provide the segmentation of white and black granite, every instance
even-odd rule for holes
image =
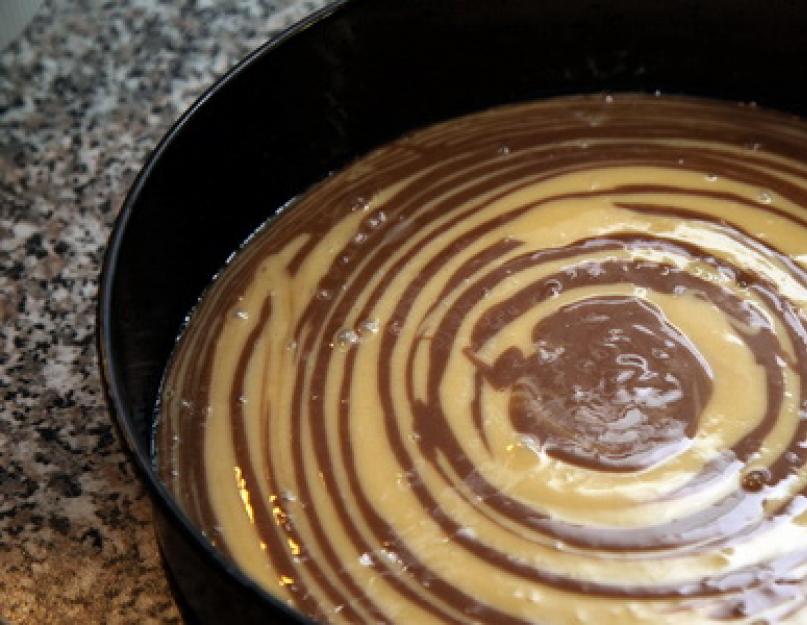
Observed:
[[[213,80],[272,34],[323,4],[323,0],[198,0],[194,2],[143,0],[49,0],[19,40],[0,53],[0,620],[16,625],[52,623],[179,623],[160,565],[152,531],[149,504],[118,442],[102,398],[94,344],[95,302],[102,251],[124,194],[150,150],[173,121]]]

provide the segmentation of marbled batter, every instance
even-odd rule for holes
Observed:
[[[166,381],[157,440],[160,470],[186,510],[215,543],[265,587],[316,619],[333,623],[660,624],[807,623],[807,419],[807,125],[787,117],[733,105],[686,99],[620,96],[568,98],[507,107],[442,124],[393,142],[315,187],[248,244],[207,292],[182,339]]]

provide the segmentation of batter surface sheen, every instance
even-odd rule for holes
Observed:
[[[204,295],[180,341],[165,380],[156,435],[157,468],[183,507],[214,544],[271,593],[323,623],[548,625],[807,624],[807,123],[749,106],[682,98],[618,95],[563,98],[500,108],[437,125],[396,140],[315,186],[241,249]]]

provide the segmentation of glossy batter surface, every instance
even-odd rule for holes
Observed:
[[[159,469],[186,511],[218,546],[270,591],[320,621],[335,623],[485,623],[497,625],[807,623],[807,270],[807,124],[733,103],[623,95],[558,99],[497,109],[426,129],[388,145],[313,188],[240,251],[204,297],[184,334],[165,382],[157,440]]]

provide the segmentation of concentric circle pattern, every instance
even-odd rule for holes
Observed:
[[[497,625],[807,623],[807,124],[748,106],[675,98],[620,95],[559,99],[501,108],[438,125],[398,140],[322,182],[251,239],[216,280],[190,319],[165,382],[157,438],[159,469],[185,509],[215,544],[267,589],[318,620],[334,623],[484,623]]]

